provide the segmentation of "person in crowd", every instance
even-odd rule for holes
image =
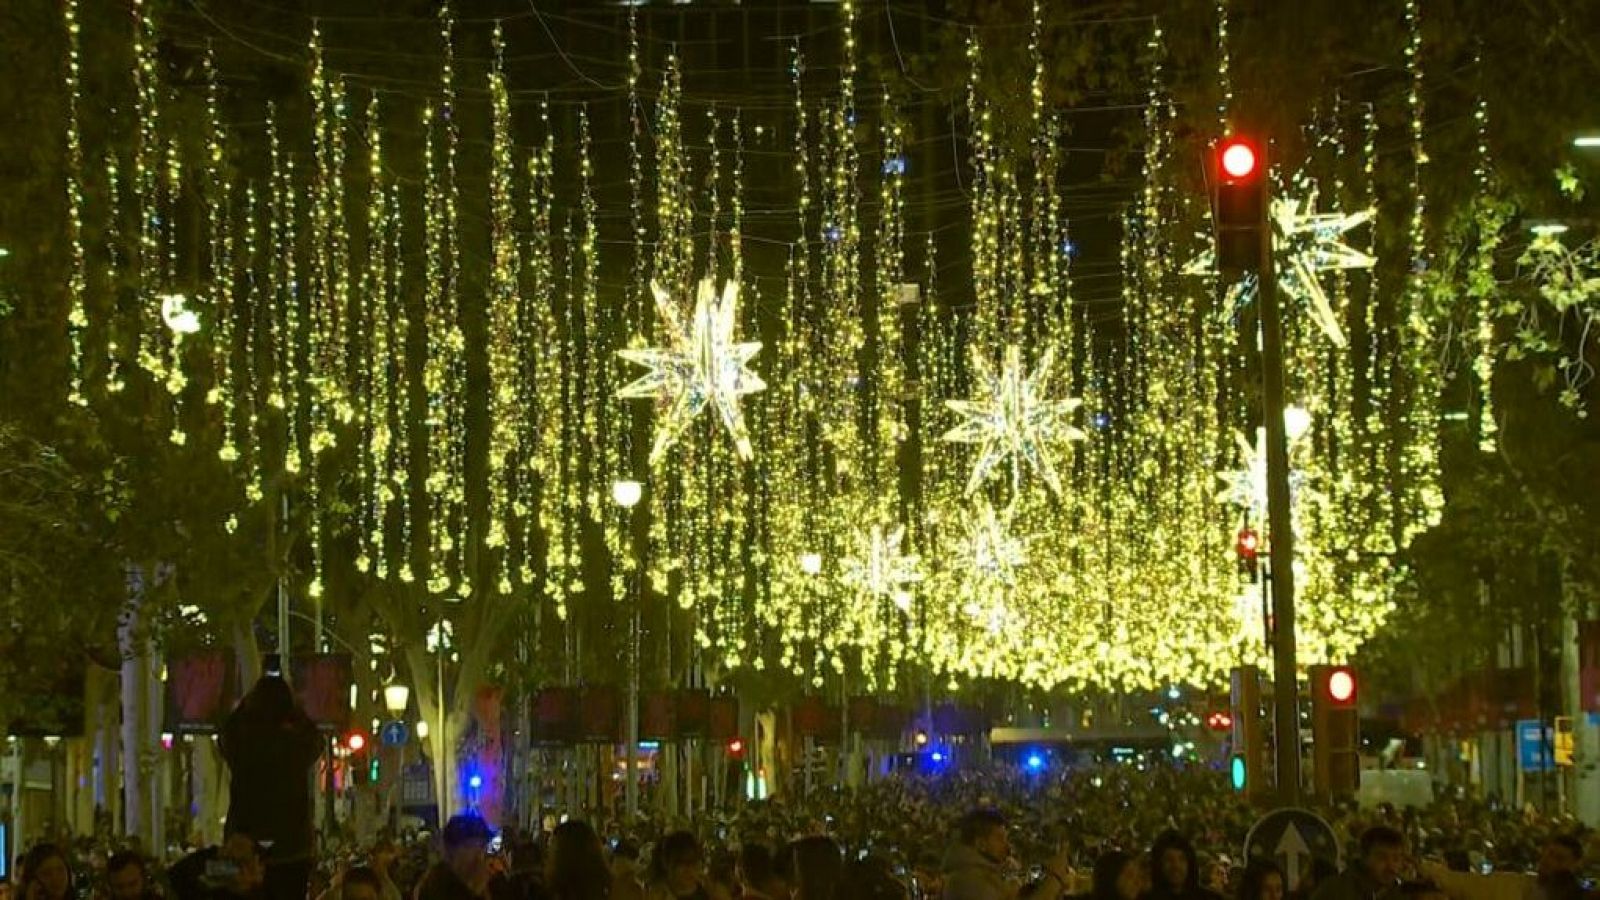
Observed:
[[[492,871],[489,863],[488,848],[492,835],[487,823],[474,813],[453,816],[446,824],[441,834],[442,858],[430,868],[417,887],[414,900],[486,900]]]
[[[909,891],[905,883],[895,876],[894,872],[883,856],[870,856],[852,861],[845,866],[840,890],[836,896],[842,900],[909,900]]]
[[[72,872],[67,856],[61,847],[53,843],[40,843],[31,848],[21,862],[20,900],[67,900],[74,895]]]
[[[746,841],[740,848],[737,864],[737,876],[744,900],[789,900],[790,894],[789,886],[779,874],[775,857],[771,849],[767,844],[757,841]]]
[[[1150,852],[1150,862],[1153,872],[1153,885],[1148,895],[1151,900],[1220,900],[1220,895],[1200,885],[1200,868],[1195,850],[1191,842],[1176,830],[1169,830],[1162,833],[1154,843]]]
[[[544,881],[547,894],[553,900],[609,900],[614,876],[606,860],[600,839],[591,826],[581,820],[570,820],[557,827],[551,835],[545,860]]]
[[[832,900],[840,887],[843,871],[843,856],[839,845],[830,837],[819,835],[803,837],[791,845],[794,878],[793,893],[794,900]]]
[[[188,855],[168,871],[168,881],[177,900],[264,900],[265,873],[260,851],[250,835],[236,831],[227,836],[222,845],[203,849]]]
[[[0,900],[15,900],[15,896],[13,886],[11,882],[8,878],[0,878]]]
[[[379,880],[380,888],[380,900],[402,900],[402,895],[397,883],[397,865],[400,855],[399,848],[393,840],[384,836],[375,842],[368,856],[368,866]]]
[[[306,900],[313,865],[314,836],[310,772],[324,750],[324,739],[300,706],[278,666],[269,659],[268,674],[259,679],[228,718],[220,736],[220,749],[230,771],[230,802],[226,826],[227,833],[242,832],[269,847],[265,875],[265,890],[269,900]]]
[[[131,851],[122,851],[112,855],[107,861],[105,869],[105,900],[157,900],[161,895],[151,887],[145,858]]]
[[[384,889],[384,882],[373,868],[366,866],[358,866],[345,871],[340,880],[337,894],[338,900],[382,900]]]
[[[1320,882],[1311,895],[1312,900],[1389,900],[1397,896],[1406,857],[1406,842],[1402,833],[1387,825],[1378,825],[1364,830],[1359,841],[1360,858],[1343,872]]]
[[[1005,868],[1012,856],[1008,824],[1004,815],[993,809],[981,808],[966,815],[958,825],[956,842],[947,853],[943,873],[942,896],[947,900],[1001,900],[1023,893],[1006,879]],[[1028,888],[1027,895],[1038,900],[1055,900],[1068,892],[1072,876],[1067,860],[1067,850],[1064,844],[1058,847],[1054,856],[1043,864],[1041,880]]]
[[[1451,900],[1583,900],[1593,893],[1582,883],[1583,846],[1579,838],[1563,834],[1552,837],[1541,846],[1535,871],[1531,873],[1503,872],[1476,874],[1457,872],[1436,863],[1425,862],[1422,867],[1423,875],[1442,890]]]
[[[646,893],[649,900],[722,900],[713,895],[703,871],[704,855],[699,841],[690,831],[678,831],[666,835],[657,844],[652,855],[650,883]]]
[[[612,885],[612,900],[644,900],[644,890],[641,878],[640,861],[640,849],[637,842],[627,837],[614,842],[611,857]]]
[[[1149,889],[1150,878],[1143,862],[1137,856],[1118,850],[1102,853],[1094,865],[1090,900],[1139,900]]]
[[[1287,889],[1286,880],[1282,871],[1274,862],[1263,860],[1252,860],[1245,869],[1238,894],[1238,900],[1285,900]]]

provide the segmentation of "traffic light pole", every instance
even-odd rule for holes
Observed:
[[[1301,767],[1295,627],[1294,543],[1285,416],[1283,337],[1273,250],[1274,237],[1270,220],[1270,195],[1264,192],[1257,296],[1261,331],[1266,448],[1271,591],[1273,624],[1275,753],[1279,805],[1298,806],[1301,794]]]

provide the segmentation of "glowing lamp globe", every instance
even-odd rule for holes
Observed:
[[[642,497],[642,483],[632,480],[618,480],[612,484],[612,496],[615,503],[625,509],[630,509],[637,505]]]
[[[391,684],[383,688],[383,693],[386,710],[393,715],[398,716],[404,713],[408,706],[410,691],[409,687],[403,684]]]

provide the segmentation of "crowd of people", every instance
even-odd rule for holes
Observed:
[[[1572,823],[1458,798],[1442,800],[1425,809],[1335,807],[1321,810],[1346,846],[1343,872],[1322,861],[1293,886],[1271,860],[1242,857],[1245,833],[1260,813],[1227,787],[1223,775],[1204,768],[1115,766],[1041,776],[1010,770],[951,772],[935,777],[895,776],[855,790],[823,789],[804,799],[775,798],[679,823],[651,817],[627,826],[603,817],[566,819],[539,836],[508,828],[498,835],[472,813],[452,818],[437,834],[400,842],[386,837],[336,859],[306,860],[296,846],[287,858],[236,826],[221,845],[189,853],[165,869],[136,853],[37,845],[23,859],[15,891],[0,887],[0,900],[643,900],[902,900],[913,897],[976,900],[1082,898],[1086,900],[1391,900],[1583,900],[1594,895],[1583,869],[1592,838]]]
[[[1222,900],[1584,900],[1594,895],[1584,870],[1587,835],[1572,823],[1456,797],[1419,809],[1336,807],[1321,810],[1346,853],[1342,872],[1331,858],[1293,867],[1294,882],[1269,859],[1243,857],[1246,834],[1261,813],[1208,767],[1143,762],[1043,773],[1003,767],[894,775],[855,789],[831,788],[753,802],[681,822],[652,815],[625,823],[579,809],[531,835],[508,826],[498,835],[474,812],[451,818],[436,835],[387,836],[352,853],[316,839],[308,785],[321,741],[281,677],[269,673],[246,696],[223,729],[220,744],[232,780],[225,841],[162,861],[106,842],[38,843],[22,859],[15,886],[0,880],[0,900],[885,900]]]

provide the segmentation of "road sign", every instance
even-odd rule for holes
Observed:
[[[1252,827],[1246,839],[1244,852],[1247,860],[1268,860],[1276,862],[1285,874],[1287,891],[1298,891],[1303,880],[1309,877],[1316,862],[1323,861],[1339,869],[1341,862],[1341,847],[1333,829],[1324,819],[1304,809],[1288,808],[1269,813]]]
[[[405,745],[410,737],[406,724],[400,721],[393,721],[384,725],[380,732],[381,743],[386,747],[397,747]]]
[[[1547,772],[1552,768],[1554,737],[1553,730],[1538,720],[1520,720],[1516,724],[1517,747],[1519,766],[1523,772],[1532,773]]]

